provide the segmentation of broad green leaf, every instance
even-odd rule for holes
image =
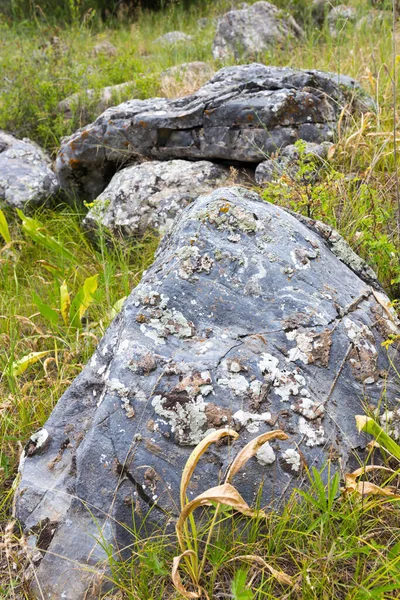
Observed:
[[[81,326],[81,320],[86,311],[93,302],[93,295],[97,289],[98,285],[98,274],[86,279],[83,285],[76,295],[71,304],[70,311],[70,323],[73,327],[80,328]]]
[[[33,299],[38,309],[42,316],[53,324],[57,324],[59,319],[59,314],[52,308],[48,305],[43,302],[37,294],[33,293]]]
[[[2,210],[0,210],[0,234],[3,238],[6,243],[10,243],[11,241],[11,237],[9,231],[8,224],[5,216]]]
[[[125,296],[121,298],[116,302],[115,302],[110,311],[110,318],[111,320],[115,318],[118,313],[121,312],[123,305],[127,297],[128,296]]]
[[[15,378],[25,372],[27,368],[38,361],[49,353],[49,351],[42,351],[40,352],[32,352],[20,359],[12,362],[10,368],[11,373]]]
[[[74,263],[76,262],[75,256],[60,242],[50,235],[39,221],[33,218],[27,216],[19,209],[17,209],[17,213],[21,220],[23,231],[34,241],[40,245],[55,252],[70,261]]]
[[[400,461],[400,445],[395,442],[383,429],[375,420],[364,415],[355,415],[357,429],[364,432],[372,435],[379,444],[379,445],[385,449],[396,458]]]
[[[71,303],[70,297],[66,281],[64,280],[60,287],[60,308],[62,317],[65,325],[69,325],[69,314]]]

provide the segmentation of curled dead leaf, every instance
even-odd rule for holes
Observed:
[[[252,564],[256,563],[260,565],[262,569],[265,568],[276,578],[279,583],[286,585],[294,586],[294,582],[292,578],[284,572],[276,569],[267,563],[262,557],[255,555],[240,555],[229,560],[228,562],[232,562],[237,560],[241,560]]]
[[[191,550],[186,550],[181,554],[173,558],[173,563],[171,575],[172,581],[175,587],[180,594],[186,598],[192,599],[196,599],[201,597],[201,589],[197,592],[191,592],[186,589],[182,583],[179,572],[179,568],[181,560],[186,556],[192,556],[196,557],[195,551]]]
[[[184,539],[183,530],[185,521],[196,508],[213,504],[229,506],[238,512],[250,517],[257,515],[264,517],[267,515],[262,511],[256,511],[252,510],[239,493],[229,482],[224,484],[208,489],[183,507],[176,525],[176,531],[180,547],[184,549]]]
[[[224,428],[213,432],[206,436],[194,449],[188,459],[184,468],[181,479],[180,497],[181,507],[183,508],[186,502],[186,491],[194,471],[201,457],[212,443],[215,443],[224,437],[229,436],[235,439],[239,437],[236,431],[229,428]]]
[[[272,439],[286,440],[289,437],[281,430],[275,430],[260,435],[249,442],[237,455],[233,461],[229,469],[225,479],[225,483],[229,483],[237,472],[246,464],[249,459],[255,455],[262,445]]]
[[[388,486],[382,487],[366,481],[357,481],[358,478],[366,473],[376,471],[384,471],[392,474],[396,473],[392,469],[378,465],[370,465],[360,468],[351,473],[345,475],[345,492],[356,492],[363,496],[370,495],[380,495],[390,497],[394,499],[400,499],[400,495],[395,493],[395,488]]]

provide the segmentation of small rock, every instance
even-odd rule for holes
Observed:
[[[93,51],[94,56],[102,55],[106,55],[110,57],[116,56],[118,53],[117,49],[112,43],[107,40],[105,40],[100,42],[94,46]]]
[[[232,56],[236,59],[247,58],[256,58],[273,47],[285,45],[296,38],[302,37],[303,31],[293,18],[266,1],[260,1],[250,6],[245,5],[243,9],[230,11],[220,18],[213,44],[212,52],[214,59],[225,60]]]
[[[26,138],[20,140],[0,130],[0,198],[12,207],[23,209],[28,205],[43,205],[59,190],[58,180],[51,167],[51,162],[49,157],[38,145]]]
[[[173,31],[165,34],[161,36],[154,40],[154,44],[157,44],[165,46],[169,46],[178,44],[186,42],[191,42],[193,39],[193,37],[184,33],[180,31]]]
[[[229,168],[206,161],[193,162],[181,160],[157,161],[130,166],[118,172],[104,191],[97,199],[84,220],[83,225],[88,231],[94,231],[102,226],[116,235],[128,238],[142,234],[149,228],[159,231],[162,235],[169,231],[177,215],[199,195],[207,193],[227,183],[230,176]]]

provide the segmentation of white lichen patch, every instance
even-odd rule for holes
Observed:
[[[165,339],[170,335],[175,335],[179,338],[184,339],[192,337],[194,334],[194,325],[186,319],[182,313],[174,308],[173,309],[159,308],[151,312],[148,320],[140,325],[140,329],[144,335],[154,340],[156,344],[160,345],[165,343]]]
[[[265,412],[260,414],[256,413],[246,412],[241,409],[233,414],[233,420],[240,428],[244,427],[250,433],[257,433],[261,424],[264,423],[270,423],[272,417],[270,412]]]
[[[256,456],[257,461],[263,466],[271,465],[275,462],[276,456],[274,451],[269,442],[267,442],[257,451]]]
[[[258,365],[266,380],[272,383],[275,393],[279,396],[283,402],[289,401],[290,396],[296,396],[300,393],[305,396],[310,396],[309,392],[305,386],[306,385],[306,381],[303,375],[301,375],[298,369],[291,371],[279,368],[279,359],[267,353],[263,353],[261,356],[261,360]]]
[[[394,410],[386,411],[379,417],[380,423],[385,432],[395,440],[400,442],[400,407]]]
[[[169,405],[167,398],[157,395],[152,399],[152,403],[155,413],[167,421],[171,428],[171,432],[173,433],[178,444],[183,445],[197,445],[203,438],[205,434],[204,430],[207,423],[207,418],[205,412],[206,404],[201,394],[194,399],[190,400],[182,404],[177,402],[172,406]]]
[[[240,372],[246,372],[247,368],[241,363],[239,359],[226,359],[222,361],[221,366],[224,376],[217,379],[217,384],[221,386],[225,386],[232,390],[235,395],[240,396],[244,394],[249,390],[250,384],[246,377]]]
[[[304,436],[306,445],[312,447],[322,445],[325,443],[325,433],[324,429],[320,420],[310,423],[303,416],[299,417],[298,426],[299,433]]]
[[[356,346],[363,347],[373,354],[377,354],[377,350],[374,345],[374,337],[372,333],[369,328],[365,325],[359,322],[357,323],[347,317],[343,319],[343,323],[346,329],[347,334],[349,338]]]
[[[233,391],[234,394],[239,396],[248,391],[250,385],[246,378],[242,374],[233,373],[228,375],[230,377],[220,378],[217,380],[217,384],[222,386],[226,386]]]
[[[302,396],[295,403],[291,405],[291,409],[300,414],[309,420],[314,420],[323,416],[324,414],[324,406],[321,402],[310,400],[312,399],[306,396]]]
[[[187,245],[177,249],[177,255],[179,259],[179,266],[178,273],[181,278],[187,280],[195,273],[199,273],[204,272],[209,275],[214,263],[214,259],[207,254],[201,254],[199,248],[194,245]]]
[[[299,247],[294,250],[290,252],[290,255],[293,263],[296,270],[300,270],[309,269],[311,265],[310,260],[318,258],[320,254],[319,249],[308,249],[301,247]]]
[[[106,387],[107,391],[111,392],[115,392],[122,398],[127,398],[130,394],[130,390],[121,382],[117,379],[114,378],[110,379],[106,382]]]
[[[377,377],[377,372],[376,368],[378,356],[378,352],[374,335],[367,326],[360,322],[356,322],[347,317],[343,321],[347,335],[353,343],[353,348],[349,355],[349,362],[356,379],[364,383],[369,384],[374,383]]]
[[[297,473],[300,471],[301,465],[301,458],[299,452],[293,449],[287,449],[286,451],[282,453],[282,458],[290,468],[293,471]]]

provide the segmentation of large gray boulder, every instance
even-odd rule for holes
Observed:
[[[234,483],[249,503],[254,502],[263,481],[261,503],[279,506],[293,487],[307,486],[306,466],[322,469],[330,458],[330,472],[350,470],[355,456],[363,460],[368,437],[357,432],[353,416],[377,405],[381,413],[395,405],[400,383],[392,369],[399,357],[393,344],[388,355],[381,342],[399,329],[386,296],[355,273],[362,263],[348,248],[337,249],[349,267],[329,249],[329,239],[316,233],[325,226],[308,220],[303,223],[277,206],[262,202],[258,196],[241,188],[221,188],[189,206],[163,241],[154,262],[111,325],[85,369],[59,401],[44,428],[27,442],[21,462],[21,478],[16,496],[16,514],[30,534],[29,544],[40,548],[35,572],[45,598],[81,599],[92,578],[106,568],[105,544],[113,544],[115,553],[131,544],[132,517],[143,537],[159,525],[171,531],[179,509],[179,485],[182,469],[192,449],[208,432],[229,425],[241,434],[230,450],[225,445],[213,447],[199,463],[189,491],[189,499],[218,483],[235,452],[260,433],[281,427],[289,436],[287,441],[275,441],[252,459]],[[386,412],[387,421],[396,413]]]
[[[230,174],[229,168],[206,161],[193,162],[181,160],[154,161],[128,167],[118,172],[104,191],[96,200],[83,222],[85,229],[93,232],[101,228],[112,233],[114,236],[128,238],[143,234],[150,228],[156,230],[163,235],[171,228],[175,218],[184,208],[200,195],[227,184]]]
[[[284,46],[303,35],[302,29],[291,16],[266,1],[260,1],[238,10],[231,10],[219,19],[212,49],[212,53],[215,60],[225,60],[233,57],[237,59],[256,59],[272,48]]]
[[[52,169],[50,158],[38,145],[26,138],[20,140],[0,130],[0,198],[13,208],[23,209],[28,205],[43,205],[58,191],[59,186],[57,178]]]
[[[62,187],[93,200],[103,191],[115,172],[128,161],[143,157],[164,160],[176,158],[191,159],[223,160],[229,163],[260,163],[268,155],[300,138],[317,144],[333,137],[342,106],[361,96],[361,89],[352,78],[331,73],[272,67],[254,64],[223,68],[205,85],[191,95],[173,100],[162,98],[129,101],[107,110],[93,123],[64,139],[57,160],[56,166]]]

